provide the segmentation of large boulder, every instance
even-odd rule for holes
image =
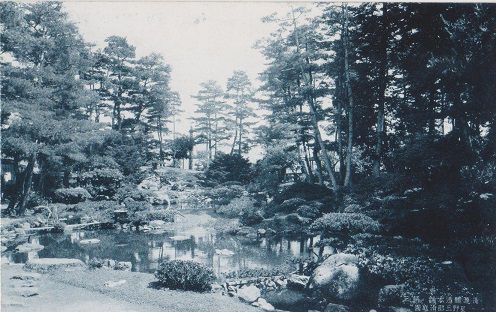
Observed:
[[[325,312],[349,312],[349,308],[347,306],[331,303],[329,303],[326,307],[324,311]]]
[[[405,285],[404,284],[400,284],[398,285],[387,285],[381,288],[379,292],[378,299],[378,304],[379,306],[384,308],[390,306],[401,306],[402,300],[402,295],[405,289]]]
[[[315,269],[311,277],[308,285],[308,289],[327,298],[342,301],[350,301],[357,298],[360,294],[360,288],[362,279],[358,265],[358,259],[355,255],[340,253],[331,256]]]
[[[289,289],[281,289],[283,290],[267,292],[264,296],[267,302],[268,302],[278,309],[287,310],[294,309],[294,307],[302,308],[307,306],[307,300],[302,292],[297,291]]]
[[[287,279],[287,286],[289,289],[300,290],[304,290],[309,281],[310,277],[302,275],[292,274],[290,274]]]
[[[250,303],[254,302],[255,301],[260,297],[261,293],[260,289],[255,286],[251,285],[252,286],[245,286],[240,288],[237,293],[238,297],[243,301]]]
[[[82,261],[78,259],[62,258],[41,258],[37,259],[33,259],[25,263],[24,269],[28,271],[34,271],[40,273],[46,273],[59,270],[71,271],[72,270],[81,270],[86,268],[86,265]]]

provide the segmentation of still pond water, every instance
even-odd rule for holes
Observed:
[[[11,253],[9,257],[11,261],[21,263],[33,258],[55,257],[68,258],[77,258],[87,263],[91,258],[109,259],[132,262],[132,271],[147,272],[153,272],[158,268],[158,264],[164,259],[172,260],[176,259],[197,261],[213,268],[216,274],[220,275],[230,272],[238,272],[243,269],[266,268],[271,268],[288,265],[290,259],[316,257],[309,245],[311,239],[302,239],[298,240],[285,238],[269,239],[265,238],[249,239],[217,234],[212,225],[217,218],[205,212],[194,212],[184,212],[177,216],[174,223],[167,224],[166,231],[161,233],[141,233],[118,230],[101,230],[95,231],[79,230],[71,233],[57,234],[45,234],[31,237],[31,242],[35,242],[45,246],[44,250],[27,253]],[[99,244],[84,245],[80,244],[80,240],[96,238],[100,240]],[[314,238],[313,243],[317,242],[319,238]]]

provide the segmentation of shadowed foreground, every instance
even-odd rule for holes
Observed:
[[[257,309],[233,299],[219,294],[164,290],[156,290],[147,286],[155,280],[151,274],[129,272],[97,270],[93,271],[60,272],[42,276],[40,281],[34,281],[34,287],[38,288],[39,295],[25,298],[16,293],[16,289],[20,286],[20,281],[9,279],[14,275],[23,272],[21,265],[2,265],[2,311],[69,311],[73,312],[80,311],[130,312],[135,311],[227,311],[259,311]],[[104,282],[127,280],[125,284],[111,288],[104,287]]]

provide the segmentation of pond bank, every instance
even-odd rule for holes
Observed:
[[[175,311],[179,312],[200,311],[227,311],[239,312],[260,310],[242,303],[237,299],[212,293],[200,293],[162,289],[158,290],[150,287],[149,284],[156,280],[152,274],[132,272],[99,270],[90,270],[67,272],[63,271],[42,275],[41,280],[35,282],[39,295],[25,298],[15,293],[20,286],[20,281],[10,279],[14,275],[23,273],[23,265],[2,264],[2,298],[2,311],[38,311],[42,312],[55,311],[98,311],[115,312],[122,311],[126,312],[137,311]],[[105,286],[105,282],[125,280],[125,283],[111,288]]]

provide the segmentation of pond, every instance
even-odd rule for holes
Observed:
[[[182,211],[174,223],[167,224],[167,229],[161,233],[140,232],[120,230],[78,230],[71,233],[51,234],[43,234],[31,237],[29,241],[38,243],[45,246],[44,250],[26,253],[7,253],[9,260],[18,263],[25,263],[28,259],[48,257],[77,258],[87,263],[93,258],[108,259],[132,262],[132,271],[147,272],[152,273],[158,268],[158,264],[164,259],[172,260],[176,259],[197,261],[213,268],[215,273],[219,276],[229,272],[238,272],[243,269],[272,268],[291,265],[291,259],[300,258],[317,257],[310,246],[310,237],[298,240],[287,238],[265,238],[251,239],[217,234],[212,224],[219,218],[203,211]],[[100,243],[87,245],[80,244],[80,240],[98,238]],[[317,242],[319,238],[314,238],[313,243]]]

